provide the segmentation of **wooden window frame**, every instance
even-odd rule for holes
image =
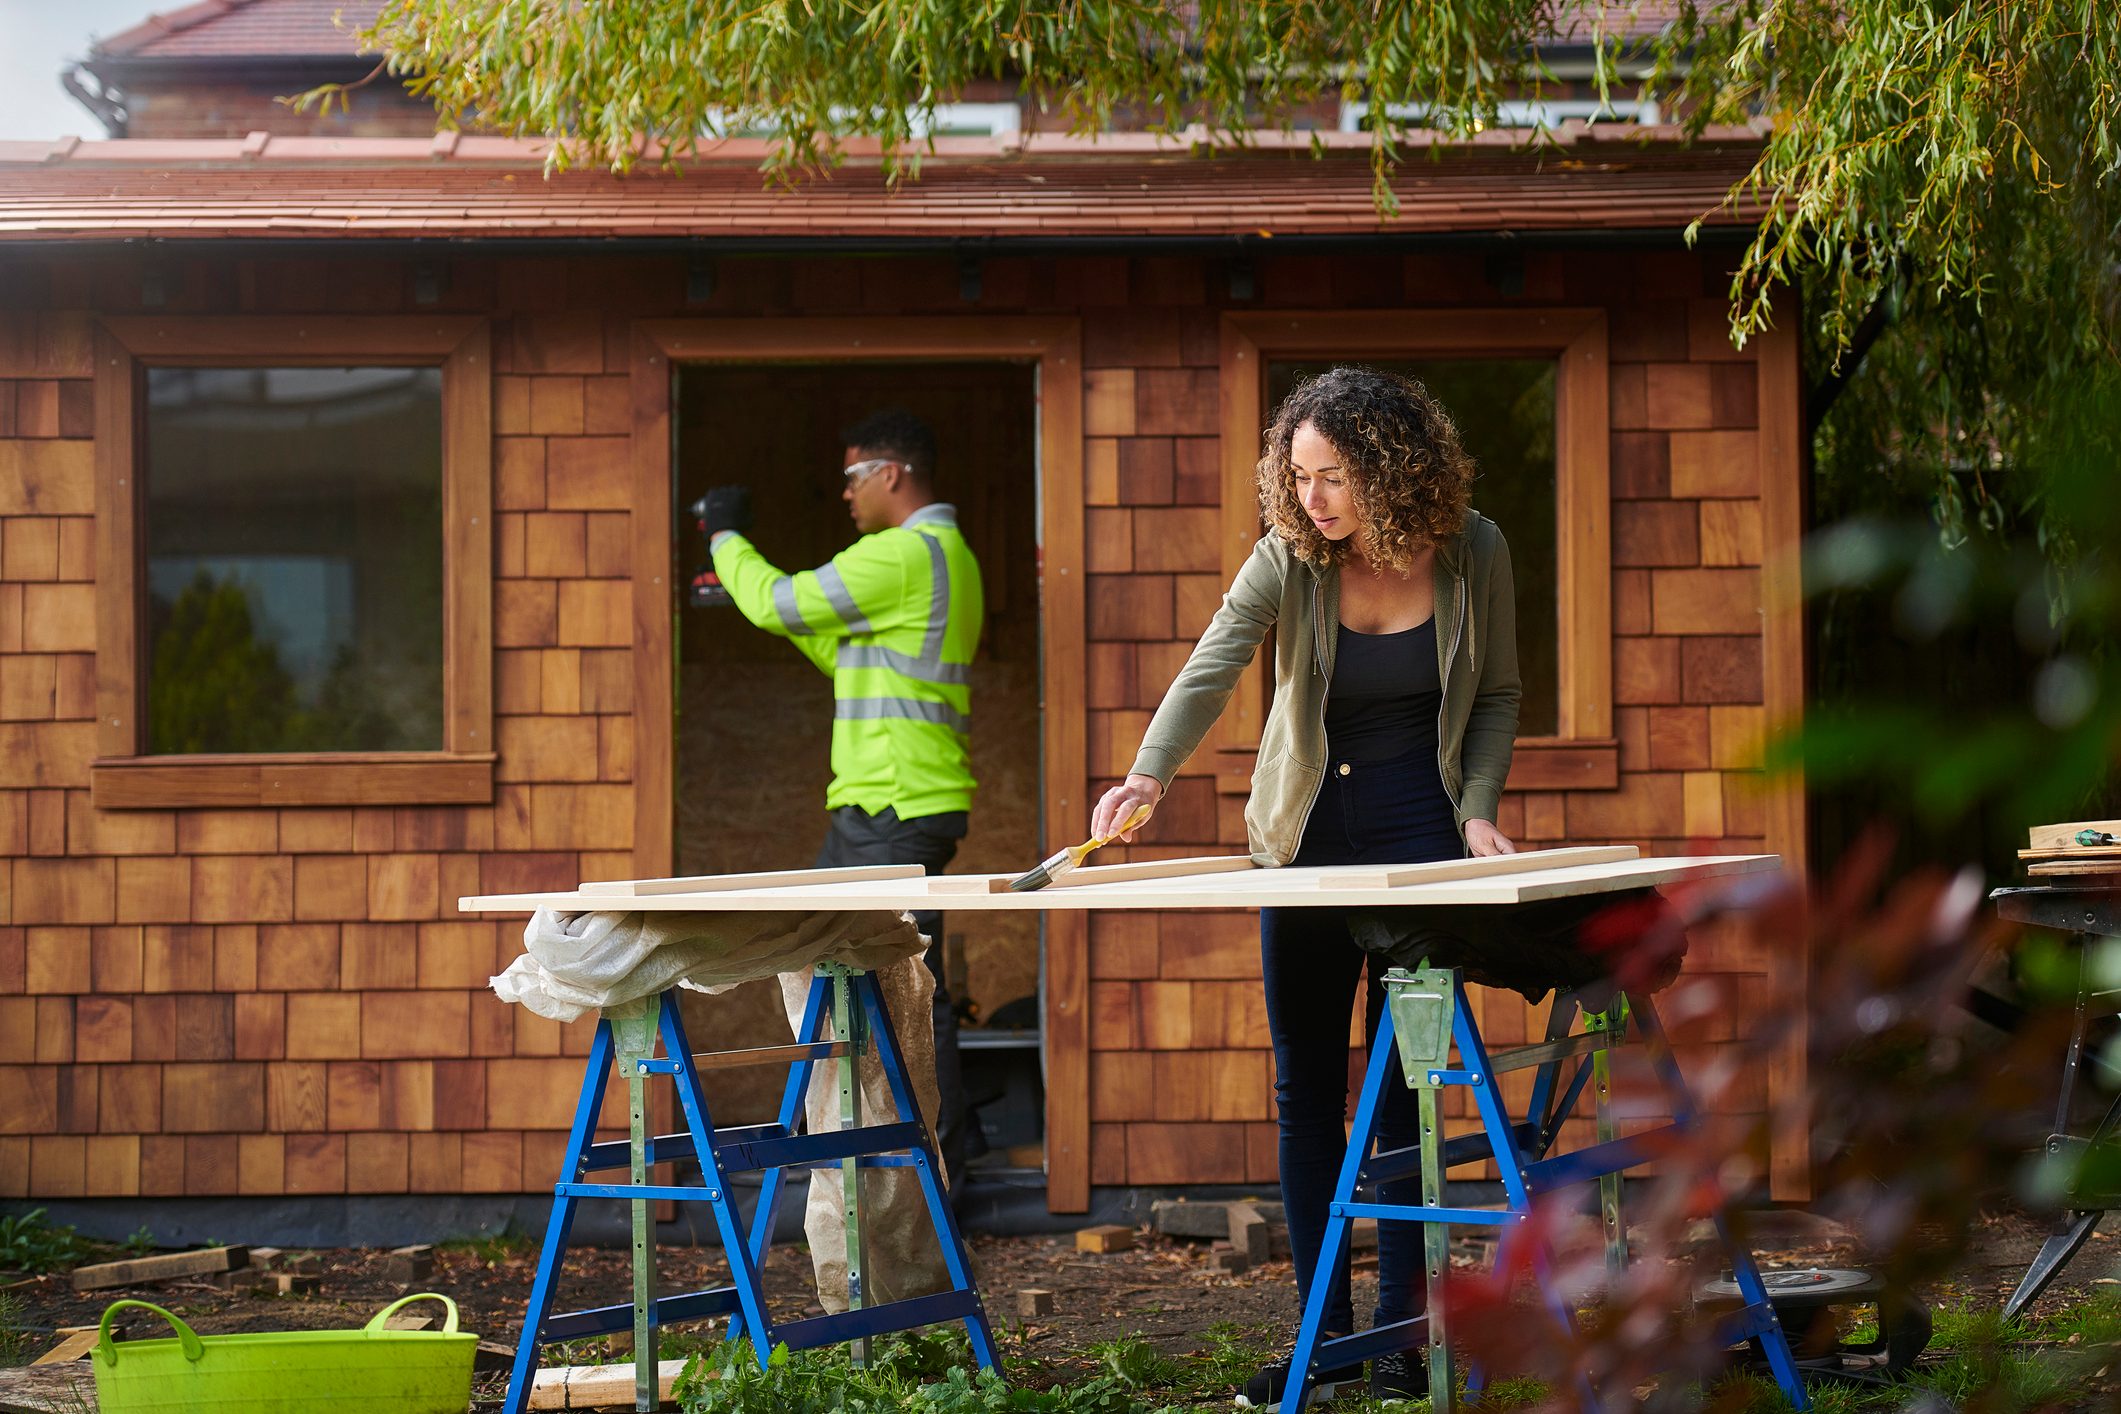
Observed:
[[[1553,735],[1518,738],[1508,785],[1509,790],[1611,789],[1618,785],[1618,741],[1613,735],[1608,360],[1606,316],[1599,308],[1225,312],[1220,328],[1220,422],[1223,469],[1221,556],[1225,581],[1234,579],[1261,532],[1254,476],[1266,406],[1266,367],[1274,360],[1482,358],[1550,358],[1556,362],[1556,529],[1559,633],[1557,729]],[[1257,750],[1269,701],[1265,667],[1256,660],[1240,683],[1214,742],[1227,757],[1218,774],[1233,774],[1242,763],[1227,759]]]
[[[93,803],[99,809],[260,806],[485,804],[493,798],[492,677],[492,374],[488,323],[476,317],[367,316],[327,317],[105,318],[95,335],[97,751],[90,773]],[[157,366],[379,366],[436,366],[442,370],[444,603],[443,748],[432,752],[145,754],[140,466],[145,417],[143,370]]]
[[[1022,361],[1036,365],[1040,470],[1040,566],[1042,823],[1047,840],[1076,838],[1089,809],[1083,386],[1080,321],[1072,316],[972,316],[925,316],[666,319],[635,322],[632,359],[635,760],[635,871],[641,878],[669,874],[674,867],[674,577],[678,572],[673,516],[675,459],[672,413],[675,364],[889,360]],[[1046,1080],[1045,1136],[1048,1204],[1056,1212],[1086,1212],[1090,1187],[1088,914],[1062,910],[1046,915],[1041,959]]]

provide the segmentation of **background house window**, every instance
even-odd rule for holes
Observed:
[[[1523,688],[1518,735],[1525,738],[1556,734],[1559,716],[1559,668],[1556,419],[1556,365],[1549,359],[1451,359],[1404,361],[1362,358],[1363,364],[1412,376],[1427,386],[1457,422],[1463,444],[1479,466],[1472,497],[1475,508],[1499,524],[1509,545],[1515,581],[1518,652]],[[1266,407],[1275,407],[1300,379],[1322,374],[1334,361],[1276,361],[1268,363]]]
[[[1571,120],[1597,125],[1656,125],[1661,119],[1659,104],[1648,100],[1608,102],[1595,97],[1510,100],[1498,104],[1497,125],[1505,129],[1552,130]],[[1344,133],[1369,131],[1370,115],[1367,100],[1342,100],[1339,127]],[[1431,127],[1427,104],[1387,104],[1388,119],[1410,129]]]
[[[1015,102],[958,102],[937,104],[929,115],[909,110],[908,117],[914,139],[945,137],[1004,137],[1018,134],[1022,128],[1022,109]],[[751,138],[772,136],[778,129],[778,123],[747,120],[735,123],[723,110],[710,110],[703,135],[712,138]],[[857,110],[834,105],[828,115],[835,126],[851,122]]]
[[[432,751],[444,746],[443,372],[439,367],[185,367],[146,369],[142,595],[148,753]]]

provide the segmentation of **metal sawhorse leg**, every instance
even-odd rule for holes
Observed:
[[[1433,1414],[1449,1414],[1458,1394],[1443,1302],[1450,1226],[1472,1224],[1506,1229],[1528,1219],[1535,1195],[1597,1179],[1610,1270],[1619,1271],[1627,1261],[1620,1174],[1652,1154],[1661,1141],[1696,1124],[1696,1113],[1654,1011],[1645,997],[1619,996],[1604,1011],[1585,1011],[1585,1032],[1569,1034],[1579,1004],[1573,995],[1556,995],[1546,1041],[1491,1055],[1479,1033],[1455,968],[1389,972],[1385,1015],[1381,1017],[1292,1359],[1284,1410],[1303,1409],[1320,1372],[1426,1342]],[[1351,1224],[1359,1218],[1424,1224],[1428,1312],[1387,1326],[1327,1339],[1321,1330],[1333,1273],[1346,1257]],[[1727,1338],[1757,1341],[1782,1391],[1799,1411],[1810,1407],[1790,1348],[1749,1253],[1735,1243],[1720,1212],[1715,1220],[1744,1303],[1725,1320]],[[1620,1139],[1611,1107],[1609,1050],[1624,1042],[1630,1022],[1640,1033],[1675,1116],[1670,1129]],[[1419,1092],[1419,1140],[1411,1147],[1371,1155],[1386,1086],[1403,1082]],[[1501,1209],[1452,1208],[1443,1203],[1446,1169],[1493,1158],[1507,1198]],[[1586,1149],[1550,1156],[1563,1124],[1589,1085],[1593,1092],[1600,1141]],[[1439,1092],[1452,1085],[1472,1092],[1482,1129],[1445,1141]],[[1419,1205],[1362,1201],[1357,1191],[1419,1172],[1423,1198]],[[1514,1122],[1504,1107],[1498,1076],[1537,1067],[1525,1120]],[[1563,1328],[1574,1330],[1574,1313],[1565,1294],[1547,1287],[1546,1304]],[[1586,1387],[1578,1392],[1586,1408],[1598,1408],[1596,1392]],[[1544,1284],[1545,1261],[1534,1262]]]
[[[2005,1320],[2014,1319],[2038,1297],[2091,1237],[2108,1211],[2121,1204],[2121,1192],[2087,1175],[2098,1171],[2086,1162],[2095,1151],[2111,1152],[2121,1134],[2121,1096],[2111,1102],[2099,1121],[2083,1134],[2072,1134],[2072,1108],[2082,1067],[2088,1022],[2093,1014],[2110,1015],[2115,1010],[2116,992],[2096,985],[2089,960],[2100,939],[2081,935],[2075,940],[2078,951],[2078,973],[2072,1031],[2066,1052],[2054,1127],[2044,1146],[2045,1159],[2071,1175],[2062,1198],[2067,1207],[2002,1310]]]
[[[2086,1162],[2095,1152],[2110,1153],[2121,1141],[2121,1097],[2112,1102],[2091,1129],[2073,1133],[2072,1115],[2079,1077],[2085,1064],[2101,1065],[2099,1052],[2085,1053],[2089,1022],[2121,1012],[2121,993],[2094,972],[2090,959],[2103,943],[2121,936],[2121,892],[2102,880],[2064,878],[2033,886],[1996,889],[1990,896],[2000,916],[2014,922],[2071,933],[2078,953],[2078,972],[2071,1037],[2065,1054],[2054,1127],[2044,1146],[2045,1161],[2066,1176],[2055,1226],[2002,1310],[2005,1320],[2014,1318],[2036,1299],[2084,1246],[2107,1213],[2121,1206],[2121,1186],[2099,1178],[2099,1166]]]
[[[873,1335],[962,1319],[980,1367],[999,1372],[999,1361],[926,1124],[922,1119],[881,994],[868,973],[827,963],[818,968],[794,1045],[695,1056],[689,1049],[675,990],[605,1011],[595,1033],[511,1376],[503,1414],[525,1411],[541,1345],[628,1330],[634,1333],[637,1410],[654,1409],[658,1398],[656,1331],[673,1322],[729,1315],[729,1338],[749,1333],[762,1369],[776,1344],[798,1349],[851,1341],[862,1359]],[[787,1174],[825,1167],[840,1168],[846,1188],[849,1309],[843,1313],[777,1323],[769,1317],[760,1276]],[[917,1173],[952,1284],[945,1292],[878,1305],[865,1304],[858,1186],[861,1169],[910,1166]],[[633,1298],[628,1303],[553,1315],[551,1307],[577,1204],[587,1198],[629,1199],[632,1209]],[[731,1285],[679,1295],[656,1296],[651,1203],[662,1199],[709,1203],[732,1273]],[[702,1068],[789,1061],[788,1080],[776,1123],[718,1129],[712,1123],[699,1079]],[[814,1064],[838,1062],[841,1128],[813,1135],[797,1132]],[[873,1044],[899,1118],[885,1123],[863,1123],[857,1063]],[[615,1064],[628,1082],[630,1133],[625,1141],[593,1142],[607,1077]],[[655,1075],[671,1076],[688,1126],[679,1134],[649,1134],[644,1084]],[[748,1238],[727,1182],[730,1173],[762,1171],[763,1186]],[[655,1164],[694,1158],[700,1167],[700,1185],[649,1185],[646,1171]],[[623,1185],[584,1182],[587,1173],[624,1167],[630,1174]]]

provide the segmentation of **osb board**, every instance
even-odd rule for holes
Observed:
[[[1624,860],[1381,889],[1340,884],[1342,876],[1374,872],[1366,868],[1282,868],[1250,874],[1222,874],[1130,881],[1074,888],[956,896],[949,905],[958,912],[1129,909],[1216,909],[1274,907],[1368,907],[1508,904],[1665,885],[1776,870],[1782,862],[1776,855],[1726,855]],[[820,909],[914,909],[933,903],[920,880],[809,886],[625,899],[626,910],[691,911],[806,911]],[[542,907],[579,911],[612,910],[611,896],[560,893],[475,897],[459,900],[463,911],[514,911]]]

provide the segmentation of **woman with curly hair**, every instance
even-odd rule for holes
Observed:
[[[1299,386],[1281,403],[1267,432],[1257,482],[1267,529],[1151,721],[1129,777],[1099,800],[1092,827],[1101,836],[1142,802],[1154,804],[1211,727],[1269,629],[1276,630],[1276,680],[1245,813],[1252,856],[1262,866],[1408,863],[1515,851],[1493,823],[1512,753],[1520,696],[1510,559],[1500,530],[1468,507],[1473,468],[1450,417],[1419,382],[1392,373],[1342,366]],[[1324,1327],[1330,1335],[1353,1330],[1348,1270],[1314,1271],[1345,1143],[1348,1021],[1366,959],[1335,909],[1261,909],[1262,965],[1276,1076],[1280,1175],[1301,1303],[1315,1280],[1332,1282]],[[1381,1224],[1378,1325],[1418,1316],[1424,1306],[1421,1233],[1414,1224]],[[1370,1393],[1385,1399],[1423,1396],[1427,1377],[1420,1359],[1401,1352],[1372,1359]],[[1419,1120],[1411,1090],[1389,1086],[1378,1136],[1381,1150],[1415,1144]],[[1290,1371],[1286,1359],[1254,1374],[1238,1404],[1277,1404]],[[1367,1034],[1374,1037],[1384,1000],[1379,965],[1364,988]],[[1326,1393],[1362,1378],[1356,1365],[1319,1373]],[[1418,1179],[1385,1185],[1383,1201],[1419,1202]]]

